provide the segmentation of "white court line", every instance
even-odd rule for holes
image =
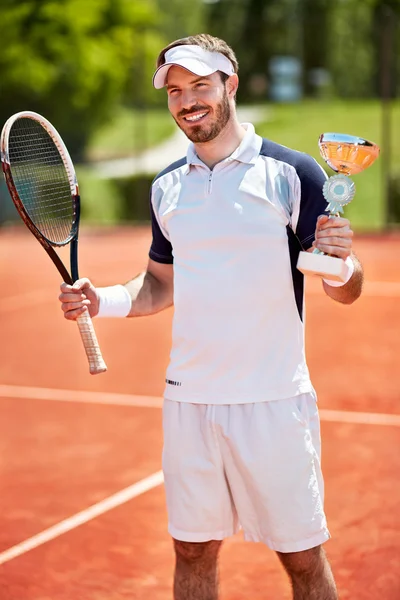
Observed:
[[[128,406],[158,408],[162,407],[162,398],[157,397],[101,392],[83,391],[30,387],[7,385],[0,385],[0,397],[4,397],[25,399],[58,401],[99,404],[122,406]]]
[[[45,530],[38,534],[0,553],[0,565],[29,551],[85,523],[163,483],[163,471],[159,471],[140,481]],[[79,392],[71,390],[58,390],[52,389],[5,385],[0,385],[0,397],[31,399],[42,399],[56,401],[83,402],[103,404],[158,408],[162,406],[162,398],[120,394],[89,392]],[[356,412],[320,409],[320,416],[321,420],[332,422],[377,425],[400,426],[400,415],[393,415],[381,413],[374,413]]]
[[[400,414],[371,413],[352,411],[345,411],[325,409],[319,409],[320,418],[322,421],[357,424],[374,425],[400,426]]]
[[[7,385],[0,385],[0,397],[25,399],[58,401],[65,402],[99,404],[119,406],[145,407],[152,408],[161,408],[163,403],[162,398],[156,397],[124,394],[69,390]],[[400,415],[396,414],[376,413],[370,413],[364,412],[321,409],[319,411],[321,420],[326,421],[342,423],[348,423],[372,425],[377,425],[400,426]]]
[[[36,535],[0,553],[0,565],[5,563],[63,534],[76,528],[81,525],[130,500],[162,484],[163,482],[163,475],[161,470],[103,500],[47,529]]]

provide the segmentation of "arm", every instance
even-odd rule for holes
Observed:
[[[154,314],[163,310],[173,304],[173,265],[158,263],[149,258],[147,270],[130,281],[123,286],[128,292],[131,298],[131,307],[128,316],[130,317]],[[73,286],[63,283],[61,287],[61,293],[59,298],[65,319],[74,320],[88,309],[92,318],[99,313],[100,303],[104,293],[113,288],[96,288],[88,278],[82,278],[75,282]],[[126,298],[130,299],[125,293],[117,297],[117,303],[121,297],[121,301],[126,307]]]
[[[154,261],[149,259],[146,272],[139,275],[125,285],[132,299],[132,306],[128,317],[151,315],[161,311],[173,305],[173,265],[160,263]]]
[[[322,280],[324,291],[332,299],[345,304],[351,304],[361,295],[363,282],[363,269],[361,263],[352,251],[352,241],[353,233],[350,227],[350,223],[347,219],[339,217],[330,217],[323,215],[318,218],[315,235],[315,239],[309,251],[317,248],[327,254],[341,258],[344,260],[350,256],[354,264],[354,271],[349,281],[340,287],[332,286],[324,280]]]
[[[96,289],[88,278],[77,280],[72,287],[64,282],[61,286],[61,292],[59,299],[66,319],[74,320],[88,309],[91,317],[98,315],[100,310],[100,316],[109,316],[130,317],[150,315],[162,311],[173,304],[173,248],[165,230],[162,231],[156,217],[152,200],[153,196],[153,187],[152,185],[150,208],[152,227],[152,242],[149,253],[149,258],[146,271],[140,274],[124,285],[119,285]]]

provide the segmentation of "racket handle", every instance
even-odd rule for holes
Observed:
[[[88,358],[90,374],[98,374],[106,371],[107,367],[103,359],[96,335],[91,318],[87,310],[86,312],[76,319],[87,357]]]

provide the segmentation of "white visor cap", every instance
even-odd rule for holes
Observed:
[[[229,76],[233,75],[235,71],[231,62],[227,57],[220,53],[216,52],[207,51],[196,45],[181,45],[168,50],[165,55],[165,63],[158,68],[154,74],[153,79],[153,84],[156,89],[162,89],[166,84],[166,80],[169,69],[173,66],[180,66],[199,76],[207,76],[217,71],[221,71]]]

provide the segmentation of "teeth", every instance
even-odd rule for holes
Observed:
[[[207,114],[206,112],[198,115],[190,116],[185,117],[186,120],[192,121],[196,121],[205,116]]]

